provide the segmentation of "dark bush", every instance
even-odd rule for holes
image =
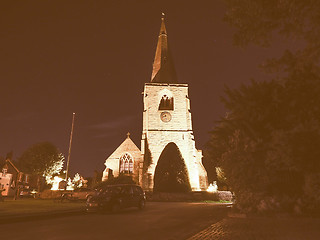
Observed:
[[[191,191],[188,175],[185,163],[179,150],[176,144],[170,142],[165,148],[160,156],[155,172],[154,183],[154,192],[187,192]]]
[[[118,184],[136,184],[136,183],[132,178],[132,176],[124,174],[121,174],[117,177],[110,178],[107,180],[102,182],[95,186],[95,188],[104,188],[106,186]]]

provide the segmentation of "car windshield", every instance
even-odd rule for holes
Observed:
[[[108,187],[104,189],[100,189],[99,193],[98,193],[99,195],[104,194],[102,195],[107,194],[116,194],[120,193],[122,188],[119,186],[111,186],[113,187]]]

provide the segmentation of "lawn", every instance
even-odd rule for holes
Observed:
[[[73,210],[82,209],[84,208],[85,204],[84,202],[57,202],[53,200],[28,199],[24,199],[14,200],[7,199],[3,202],[0,202],[0,214],[1,216],[8,215],[27,214],[34,213],[39,213],[55,211]]]
[[[208,203],[225,203],[232,204],[233,202],[232,201],[220,200],[216,201],[212,200],[204,200],[199,202]]]

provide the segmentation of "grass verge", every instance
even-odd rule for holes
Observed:
[[[216,201],[212,200],[204,200],[199,202],[208,203],[227,203],[232,204],[232,201],[220,200]]]
[[[56,202],[53,200],[28,199],[24,199],[14,200],[6,199],[4,202],[0,202],[0,210],[1,216],[7,215],[30,214],[49,212],[55,211],[74,210],[84,208],[85,204],[84,202]]]

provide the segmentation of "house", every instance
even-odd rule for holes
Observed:
[[[22,191],[30,188],[30,184],[31,176],[30,174],[26,174],[20,171],[15,165],[8,157],[1,168],[0,177],[0,189],[2,189],[2,196],[14,196],[17,190]]]

